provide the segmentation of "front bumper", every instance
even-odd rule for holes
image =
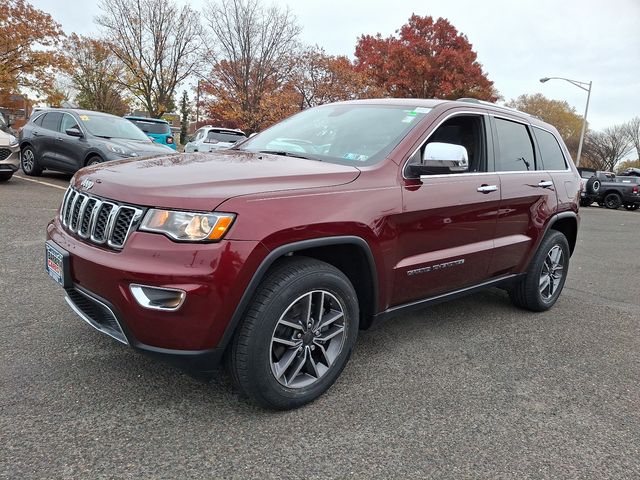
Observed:
[[[17,145],[13,147],[7,146],[0,146],[0,172],[5,171],[9,171],[13,173],[19,169],[20,163],[20,149]]]
[[[87,243],[66,231],[57,218],[47,226],[47,238],[70,254],[69,267],[72,284],[67,290],[67,295],[77,313],[95,328],[139,350],[170,359],[196,364],[201,357],[210,362],[218,358],[225,347],[220,342],[248,283],[267,251],[259,242],[241,241],[222,241],[218,243],[201,244],[172,242],[162,235],[142,232],[133,232],[120,252]],[[131,283],[177,289],[187,292],[184,302],[176,311],[159,311],[142,307],[135,299],[130,289]]]

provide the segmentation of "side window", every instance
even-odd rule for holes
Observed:
[[[42,126],[42,122],[46,114],[40,114],[34,121],[33,123],[38,126]]]
[[[61,113],[57,112],[51,112],[47,113],[42,121],[42,127],[46,129],[54,131],[58,131],[62,115]]]
[[[409,164],[416,164],[421,163],[426,146],[431,143],[448,143],[463,146],[467,151],[469,163],[469,172],[483,172],[487,171],[486,153],[486,143],[484,117],[483,115],[458,115],[447,120],[434,131],[430,135],[424,144],[409,160]],[[433,172],[441,174],[445,172],[439,170]]]
[[[198,141],[202,140],[205,136],[205,130],[202,129],[197,132],[196,133],[196,141]]]
[[[71,115],[67,114],[63,114],[60,130],[61,133],[65,133],[67,129],[74,128],[79,128],[76,119]]]
[[[567,166],[562,150],[556,138],[550,133],[544,130],[538,128],[534,128],[535,135],[539,146],[543,165],[545,170],[566,170]]]
[[[497,133],[498,147],[498,153],[496,160],[496,171],[531,171],[535,170],[535,161],[533,144],[528,129],[526,125],[511,121],[498,118],[495,118],[495,124]]]

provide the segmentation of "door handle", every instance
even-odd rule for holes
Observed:
[[[63,141],[63,138],[61,137],[57,137],[58,142],[59,141]]]
[[[545,180],[538,182],[538,186],[544,188],[551,187],[553,186],[553,182],[551,181]]]
[[[497,191],[498,188],[497,185],[483,185],[477,188],[477,190],[478,192],[486,194],[489,193],[496,191]]]

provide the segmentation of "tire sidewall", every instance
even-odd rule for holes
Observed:
[[[261,319],[249,341],[247,362],[253,394],[264,399],[268,404],[277,408],[281,405],[286,408],[295,408],[315,399],[330,387],[341,373],[351,354],[357,337],[359,315],[357,297],[349,281],[344,277],[329,270],[309,272],[290,280],[286,286],[269,298],[259,313]],[[293,389],[281,385],[273,374],[271,368],[271,339],[277,323],[281,316],[294,300],[313,290],[325,290],[335,296],[341,304],[346,316],[345,325],[345,337],[342,350],[329,371],[315,383],[307,387]]]

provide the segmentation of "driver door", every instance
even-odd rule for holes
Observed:
[[[392,303],[396,305],[426,298],[478,284],[486,280],[493,251],[500,200],[500,182],[499,175],[488,170],[493,158],[491,137],[486,133],[491,131],[485,114],[449,113],[436,122],[437,126],[427,137],[421,148],[408,161],[419,161],[427,144],[434,141],[465,146],[469,156],[469,171],[460,173],[442,173],[411,178],[406,167],[403,176],[403,213],[397,217],[398,239],[397,261],[394,271],[394,289]]]

